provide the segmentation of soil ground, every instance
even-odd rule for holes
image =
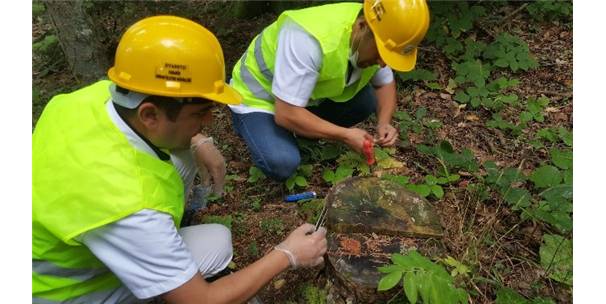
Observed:
[[[572,303],[572,288],[548,279],[538,263],[538,255],[542,234],[547,230],[543,224],[520,220],[519,215],[504,205],[502,200],[493,195],[481,204],[465,189],[466,183],[446,187],[444,199],[435,202],[445,230],[444,242],[449,255],[471,267],[477,280],[467,280],[465,284],[475,303],[490,303],[494,302],[497,283],[511,288],[523,295],[550,297],[558,303]],[[223,107],[215,110],[214,125],[205,130],[214,137],[227,162],[228,188],[223,199],[196,215],[198,222],[208,215],[231,215],[234,252],[234,261],[239,269],[253,262],[286,237],[291,230],[310,218],[296,205],[282,202],[284,195],[291,193],[284,185],[267,179],[252,183],[247,182],[252,161],[243,141],[233,132],[229,110]],[[471,150],[480,163],[491,160],[502,166],[519,167],[528,172],[550,157],[547,149],[535,149],[526,142],[485,125],[491,114],[481,109],[459,108],[450,93],[430,91],[425,86],[410,82],[399,82],[398,109],[413,114],[420,107],[427,107],[429,116],[440,120],[443,125],[435,134],[438,139],[448,139],[458,151],[466,147]],[[522,99],[543,94],[551,100],[544,124],[532,124],[522,132],[533,132],[539,128],[561,126],[572,130],[572,24],[556,22],[533,22],[525,12],[512,17],[503,28],[525,40],[539,63],[539,68],[515,74],[521,83],[512,90]],[[225,18],[211,12],[196,19],[216,34],[223,47],[228,73],[253,37],[276,17],[276,13],[269,12],[247,19]],[[60,92],[67,92],[78,87],[66,64],[58,59],[50,70],[44,70],[50,65],[34,53],[33,85],[34,89],[33,125],[50,96]],[[266,303],[304,302],[301,295],[303,287],[308,283],[322,288],[326,281],[326,273],[319,268],[283,272],[279,275],[260,292],[259,296]],[[436,162],[405,143],[399,143],[395,158],[406,165],[403,171],[414,180],[420,178],[436,166]],[[448,60],[439,52],[429,46],[419,53],[418,67],[436,71],[439,83],[445,88],[449,77],[453,77]],[[323,165],[316,165],[306,190],[314,190],[322,196],[331,188],[321,177]],[[52,29],[46,17],[35,17],[33,21],[33,41],[37,41]],[[426,139],[411,134],[411,143],[421,143]],[[108,16],[99,20],[109,24],[115,16]],[[518,4],[514,3],[501,14],[513,11]],[[368,122],[359,126],[372,131],[372,124]],[[143,10],[134,15],[145,15],[151,12]],[[512,117],[519,115],[514,111],[506,112]]]

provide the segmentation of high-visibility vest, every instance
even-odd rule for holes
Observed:
[[[108,89],[111,81],[101,81],[71,93],[56,96],[47,104],[33,132],[32,151],[32,294],[34,303],[45,303],[77,298],[79,302],[87,303],[86,297],[116,288],[121,284],[116,276],[82,244],[74,238],[88,231],[119,220],[143,209],[151,209],[170,214],[178,228],[183,212],[183,183],[174,166],[132,146],[125,136],[111,120],[105,108],[110,96]]]
[[[337,3],[296,10],[285,11],[270,25],[254,38],[247,50],[234,67],[232,74],[232,85],[243,97],[243,103],[248,106],[274,112],[274,98],[271,94],[271,88],[275,66],[275,61],[279,32],[286,20],[290,19],[299,25],[319,42],[322,52],[323,59],[316,85],[311,95],[312,101],[326,98],[338,102],[345,102],[349,100],[366,85],[379,68],[377,64],[364,69],[359,80],[346,87],[351,34],[353,25],[362,7],[362,3]]]

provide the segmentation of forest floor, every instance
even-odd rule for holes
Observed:
[[[435,128],[424,127],[421,132],[408,132],[407,137],[400,140],[392,157],[404,165],[390,174],[409,176],[411,182],[420,182],[427,174],[436,172],[441,166],[434,158],[415,149],[416,144],[432,145],[444,140],[450,141],[455,151],[470,150],[479,164],[493,161],[500,167],[517,168],[527,176],[550,159],[550,148],[565,146],[559,142],[543,142],[542,146],[531,140],[538,130],[547,128],[572,130],[572,37],[572,22],[535,22],[523,11],[508,19],[505,24],[483,30],[473,29],[479,38],[504,29],[523,39],[539,64],[535,69],[514,73],[520,84],[509,90],[522,100],[543,96],[549,98],[549,105],[542,110],[543,122],[532,121],[517,135],[487,125],[492,113],[484,108],[461,107],[454,99],[454,92],[446,89],[450,78],[454,78],[449,58],[430,44],[419,51],[417,67],[433,71],[437,76],[436,81],[443,89],[430,89],[424,81],[398,80],[398,110],[414,116],[421,107],[427,109],[425,121],[436,120],[442,124]],[[551,279],[539,262],[543,234],[554,233],[554,228],[540,221],[521,218],[520,213],[507,205],[494,189],[481,193],[469,188],[469,184],[481,184],[475,176],[465,170],[458,170],[461,180],[444,186],[443,198],[428,197],[438,211],[445,234],[442,240],[451,256],[471,268],[471,274],[456,281],[469,292],[473,303],[494,303],[499,287],[507,287],[530,299],[540,297],[549,298],[558,303],[572,303],[572,287]],[[288,194],[305,191],[315,191],[323,198],[330,190],[331,184],[322,177],[324,169],[333,169],[338,165],[335,159],[319,160],[309,155],[303,157],[312,167],[312,174],[306,177],[307,186],[289,190],[285,184],[263,179],[253,182],[249,181],[252,162],[244,142],[233,132],[229,110],[223,107],[215,110],[214,124],[205,131],[212,135],[227,161],[228,181],[225,196],[196,215],[196,222],[229,222],[232,231],[235,263],[239,269],[253,262],[284,239],[292,229],[316,216],[301,205],[284,203],[282,198]],[[194,19],[206,26],[217,35],[223,47],[228,74],[253,37],[278,15],[272,11],[247,19],[225,18],[209,9],[206,15]],[[76,89],[79,85],[70,74],[67,64],[56,57],[52,63],[34,52],[33,89],[33,125],[51,95]],[[322,290],[326,283],[326,273],[319,268],[283,272],[258,294],[265,303],[306,303],[310,285]],[[33,16],[33,42],[39,41],[53,29],[47,18]],[[520,4],[514,3],[490,14],[504,17],[514,11]],[[500,113],[505,118],[517,117],[521,111],[516,108],[506,108]],[[162,12],[162,7],[152,11],[139,11],[136,16]],[[359,126],[371,131],[373,124],[370,120]],[[114,15],[99,19],[109,24]],[[480,176],[487,173],[480,169]]]

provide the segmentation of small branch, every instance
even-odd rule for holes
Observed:
[[[538,93],[548,95],[556,96],[564,98],[570,98],[573,96],[572,92],[560,93],[562,92],[553,91],[541,90],[537,90],[534,92]]]
[[[503,24],[508,21],[517,14],[529,5],[529,3],[525,3],[508,15],[501,19],[499,23],[502,25]]]

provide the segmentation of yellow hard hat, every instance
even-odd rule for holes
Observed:
[[[174,16],[155,16],[142,19],[127,29],[120,41],[116,51],[114,66],[108,70],[108,77],[117,85],[135,92],[152,95],[172,97],[199,97],[226,104],[239,104],[241,100],[240,94],[235,90],[225,83],[225,67],[222,49],[216,37],[208,30],[202,26],[190,20]]]
[[[363,7],[365,19],[373,32],[379,53],[383,61],[392,68],[399,71],[409,71],[413,69],[416,63],[417,51],[417,46],[424,37],[429,27],[429,10],[425,0],[365,0]]]

